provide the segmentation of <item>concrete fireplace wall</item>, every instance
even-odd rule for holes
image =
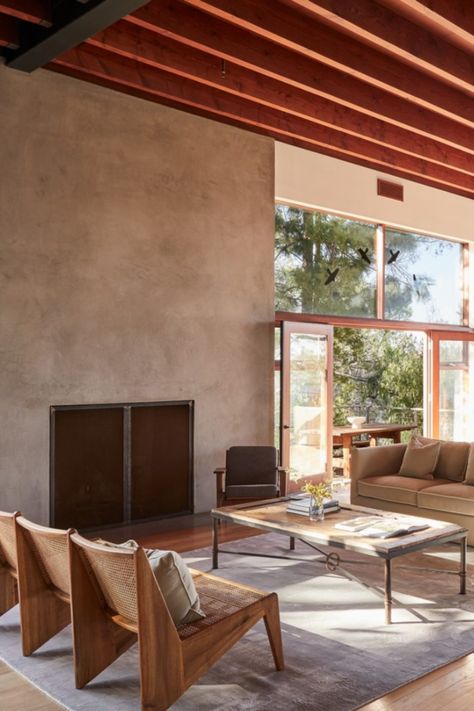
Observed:
[[[1,304],[0,335],[0,509],[19,509],[39,522],[49,521],[49,405],[68,404],[195,399],[195,510],[208,510],[214,503],[214,467],[223,464],[226,446],[235,443],[271,443],[273,423],[273,318],[274,146],[271,140],[45,71],[28,76],[0,66],[0,226],[2,249],[0,254]]]

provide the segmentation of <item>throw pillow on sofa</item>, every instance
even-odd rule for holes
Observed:
[[[440,451],[440,442],[423,443],[420,438],[413,436],[408,444],[402,462],[399,475],[404,476],[421,479],[433,479],[436,466]]]
[[[164,598],[169,611],[176,626],[202,620],[205,616],[201,609],[199,597],[190,571],[181,556],[173,551],[165,551],[157,549],[144,549],[146,555]],[[113,543],[100,539],[96,539],[97,543],[111,547],[134,549],[138,548],[138,544],[133,539],[120,544]]]
[[[470,451],[470,444],[466,442],[459,442],[439,440],[427,437],[417,436],[417,438],[421,443],[426,444],[440,442],[440,451],[439,456],[434,473],[435,478],[437,477],[451,480],[457,482],[462,482],[465,476],[467,463]]]

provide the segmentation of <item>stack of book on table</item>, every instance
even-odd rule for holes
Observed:
[[[378,516],[364,516],[337,523],[334,528],[354,533],[360,536],[384,539],[408,534],[428,528],[428,524],[416,524],[410,519],[382,517]]]
[[[287,512],[290,513],[297,514],[309,517],[311,501],[311,497],[307,495],[297,495],[295,496],[291,496],[287,506]],[[339,511],[340,509],[338,499],[326,499],[323,504],[325,514]]]

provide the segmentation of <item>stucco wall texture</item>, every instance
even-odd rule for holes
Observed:
[[[49,519],[49,405],[195,399],[195,509],[202,512],[215,504],[213,468],[223,464],[225,451],[230,444],[271,443],[273,422],[273,320],[274,148],[272,140],[42,70],[28,76],[0,66],[0,233],[1,237],[0,264],[0,509],[19,510],[40,523]]]

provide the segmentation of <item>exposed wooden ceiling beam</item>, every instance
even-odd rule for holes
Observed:
[[[472,53],[474,45],[474,6],[472,0],[378,0],[384,5],[397,12],[402,13],[419,24],[444,37],[450,42]]]
[[[338,0],[282,0],[285,4],[304,11],[311,17],[327,22],[330,27],[336,28],[362,42],[379,49],[437,78],[452,84],[464,91],[474,93],[474,57],[469,53],[462,50],[388,8],[371,0],[346,0],[342,3]]]
[[[0,0],[0,12],[11,16],[21,20],[47,27],[51,27],[51,0]]]
[[[474,133],[472,129],[474,117],[474,105],[466,100],[465,95],[445,86],[445,115],[437,114],[353,77],[349,79],[346,74],[283,47],[276,48],[273,42],[246,32],[240,28],[176,2],[156,1],[128,16],[124,21],[143,27],[160,35],[170,37],[183,43],[185,52],[189,46],[210,53],[218,57],[312,93],[332,100],[342,105],[442,142],[460,149],[474,150]]]
[[[117,88],[130,88],[158,101],[162,98],[176,102],[183,108],[194,108],[204,112],[210,118],[228,119],[244,127],[250,127],[269,132],[282,140],[290,139],[303,142],[315,148],[329,150],[342,159],[368,162],[389,173],[394,171],[410,179],[421,178],[442,189],[447,189],[474,196],[474,177],[459,172],[447,167],[433,164],[397,151],[383,148],[356,137],[345,135],[328,127],[317,126],[303,119],[288,116],[279,111],[255,104],[245,99],[233,97],[224,92],[200,85],[193,81],[148,67],[138,62],[112,56],[95,48],[84,45],[68,52],[56,60],[55,65],[70,68],[87,76],[105,80]]]
[[[229,93],[342,132],[442,165],[449,165],[468,174],[474,174],[473,154],[458,150],[346,107],[336,105],[332,101],[309,93],[235,64],[227,62],[223,64],[218,58],[191,47],[183,48],[182,44],[167,37],[157,38],[154,33],[122,21],[90,38],[87,44],[128,59],[136,60],[148,65]]]
[[[403,98],[408,98],[417,103],[432,102],[431,108],[444,104],[444,99],[448,86],[423,72],[400,62],[395,58],[340,33],[331,28],[295,12],[274,0],[241,0],[237,3],[233,0],[182,0],[187,4],[233,24],[279,45],[300,53],[309,58],[320,61],[336,69],[345,71],[356,77]]]
[[[17,49],[19,46],[19,29],[17,20],[11,17],[3,15],[0,15],[0,46],[6,47],[10,49]]]

